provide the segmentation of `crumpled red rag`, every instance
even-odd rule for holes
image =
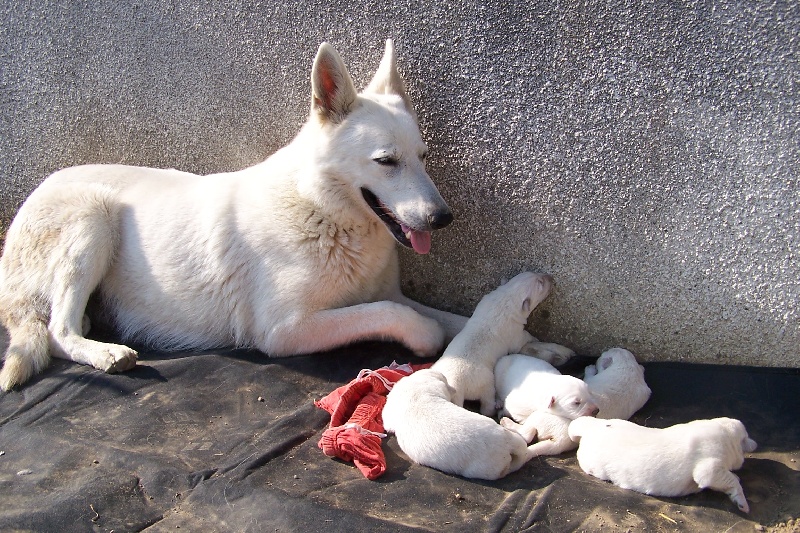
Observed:
[[[314,404],[332,414],[329,428],[323,434],[318,445],[325,455],[351,462],[370,480],[374,480],[386,471],[385,457],[381,447],[381,439],[385,437],[382,415],[382,410],[389,392],[396,382],[417,370],[430,367],[433,363],[416,365],[391,363],[391,365],[374,370],[366,369],[361,370],[356,378],[349,383],[338,388]]]

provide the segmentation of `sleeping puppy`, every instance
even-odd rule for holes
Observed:
[[[501,427],[492,419],[456,406],[451,402],[453,391],[442,374],[432,369],[423,369],[403,378],[395,384],[388,396],[383,411],[384,428],[395,435],[400,447],[412,461],[449,473],[471,478],[490,480],[498,479],[518,469],[531,457],[525,441],[519,434]]]
[[[624,420],[603,420],[581,416],[570,424],[568,435],[579,444],[577,459],[582,469],[589,474],[624,488],[655,496],[675,497],[694,493],[707,488],[726,493],[742,512],[750,511],[738,478],[730,471],[740,469],[744,460],[744,452],[753,452],[757,445],[748,435],[744,425],[738,420],[727,418],[699,420],[662,429],[646,428]]]
[[[595,364],[586,367],[584,381],[589,387],[599,409],[597,417],[603,419],[628,419],[646,403],[651,395],[651,391],[644,379],[644,367],[638,364],[634,356],[630,351],[620,348],[613,348],[603,353]]]
[[[499,357],[518,352],[534,338],[524,330],[531,311],[549,294],[553,281],[548,275],[523,272],[482,298],[461,332],[456,335],[432,368],[442,373],[455,392],[451,401],[461,408],[466,400],[480,400],[480,413],[490,417],[496,412],[494,368]]]
[[[498,397],[503,406],[501,413],[510,417],[501,419],[501,425],[518,432],[530,443],[537,437],[539,441],[528,448],[536,455],[555,455],[574,448],[575,444],[568,436],[568,426],[572,420],[581,416],[593,416],[598,410],[587,384],[575,377],[563,375],[549,363],[535,358],[519,354],[514,354],[500,358],[495,368],[495,380]]]

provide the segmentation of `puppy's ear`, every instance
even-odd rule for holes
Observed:
[[[394,46],[392,39],[387,39],[384,54],[377,70],[373,78],[364,91],[365,93],[382,94],[391,94],[401,97],[408,112],[416,119],[416,113],[406,92],[405,86],[404,82],[397,69],[396,56]]]
[[[754,452],[757,448],[757,442],[752,439],[746,436],[742,441],[742,448],[745,453]]]
[[[338,123],[349,113],[356,100],[357,94],[351,77],[338,52],[328,42],[323,42],[320,46],[313,65],[311,78],[312,88],[312,111],[323,121]]]

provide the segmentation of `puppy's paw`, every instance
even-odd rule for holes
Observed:
[[[589,377],[595,376],[598,373],[597,368],[595,365],[590,365],[585,368],[584,374],[584,378]]]
[[[531,341],[522,348],[521,353],[541,359],[557,367],[564,364],[575,355],[575,351],[560,345],[552,343],[545,343],[537,341]]]
[[[508,429],[515,430],[519,425],[514,421],[507,417],[503,416],[498,423],[502,426]]]

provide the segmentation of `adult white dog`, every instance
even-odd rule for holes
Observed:
[[[551,292],[552,278],[548,275],[523,272],[483,297],[463,329],[449,344],[441,357],[432,367],[444,375],[448,383],[454,389],[453,402],[461,408],[466,400],[480,400],[480,413],[491,417],[496,411],[495,382],[494,368],[499,358],[508,354],[520,352],[533,338],[524,328],[531,312]],[[563,360],[572,355],[571,350],[564,349]]]
[[[750,512],[739,478],[730,471],[739,469],[743,465],[745,452],[754,452],[758,444],[749,437],[743,424],[738,420],[727,418],[694,421],[661,429],[643,427],[624,420],[605,420],[587,417],[581,417],[570,423],[569,436],[579,444],[577,459],[582,469],[588,474],[611,482],[617,486],[655,496],[675,497],[694,493],[707,488],[726,493],[742,512]]]
[[[584,381],[588,385],[599,411],[596,416],[602,419],[628,419],[636,412],[641,409],[651,396],[651,390],[646,383],[644,377],[644,367],[638,364],[633,354],[628,350],[621,348],[613,348],[604,352],[595,364],[586,367]]]
[[[432,356],[465,325],[466,318],[419,305],[400,294],[396,241],[423,254],[431,249],[431,231],[449,225],[453,216],[425,170],[426,146],[420,135],[415,114],[398,73],[392,41],[388,41],[380,67],[365,91],[359,95],[339,54],[327,43],[321,44],[311,71],[311,114],[295,140],[260,164],[237,172],[202,177],[179,171],[112,165],[81,166],[58,171],[42,183],[24,203],[8,231],[0,267],[0,311],[11,338],[0,378],[0,387],[6,390],[29,379],[48,364],[51,354],[109,372],[133,368],[138,352],[124,345],[97,342],[84,338],[88,324],[84,313],[91,293],[97,292],[106,316],[125,342],[138,342],[160,349],[199,349],[231,346],[254,347],[272,356],[317,352],[368,338],[400,341],[419,355]]]
[[[575,444],[569,437],[568,428],[571,421],[577,417],[596,414],[598,409],[586,383],[572,376],[563,375],[549,363],[540,359],[519,354],[513,354],[500,358],[495,368],[496,389],[499,401],[503,406],[501,413],[510,417],[501,419],[500,424],[521,434],[528,443],[538,439],[529,449],[534,455],[555,455],[574,448]]]
[[[471,478],[494,480],[518,469],[531,457],[525,441],[519,434],[504,428],[488,417],[466,410],[452,403],[453,390],[440,372],[432,369],[423,369],[403,378],[395,384],[388,396],[383,411],[384,426],[388,432],[395,434],[400,447],[412,461],[449,473]]]

